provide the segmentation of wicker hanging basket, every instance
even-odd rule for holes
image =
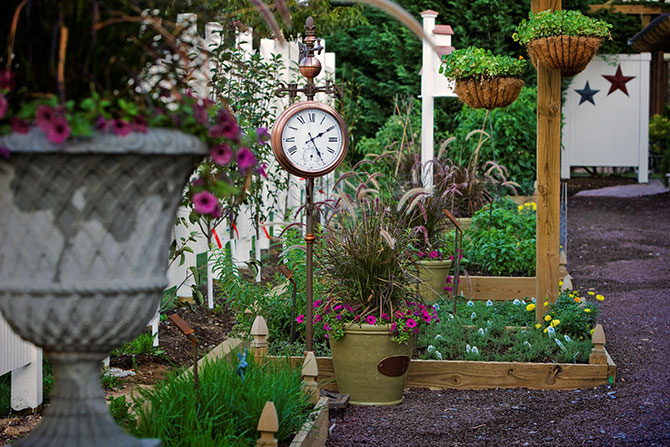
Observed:
[[[521,79],[509,77],[495,78],[483,78],[477,79],[457,79],[454,90],[460,99],[472,108],[482,108],[490,110],[500,107],[506,107],[516,100],[524,83]]]
[[[591,60],[595,55],[602,42],[602,38],[564,35],[565,36],[555,36],[536,39],[528,43],[528,50],[531,61],[536,68],[537,66],[537,60],[541,61],[547,68],[560,70],[563,77],[571,77],[583,71]]]

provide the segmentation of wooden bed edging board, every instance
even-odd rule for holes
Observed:
[[[459,289],[466,298],[472,300],[507,300],[522,299],[536,295],[536,277],[505,277],[483,276],[469,276],[461,275]]]
[[[616,365],[607,353],[608,364],[531,363],[509,362],[411,360],[407,378],[406,388],[455,389],[520,388],[566,390],[593,387],[614,382],[616,375]],[[317,357],[317,364],[319,372],[318,380],[323,389],[337,390],[331,357]],[[302,366],[302,357],[291,357],[291,361],[297,369]],[[284,357],[267,357],[271,360],[282,359]]]
[[[320,397],[311,416],[305,423],[296,435],[290,445],[290,447],[324,447],[327,439],[329,424],[328,401],[328,397]]]

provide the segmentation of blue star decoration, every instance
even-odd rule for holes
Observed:
[[[611,85],[607,95],[609,95],[617,90],[620,90],[628,96],[629,96],[628,91],[627,93],[626,83],[635,78],[635,76],[623,76],[620,65],[618,65],[615,75],[601,75],[605,78],[611,83]]]
[[[595,106],[594,98],[592,97],[601,90],[597,90],[591,89],[588,81],[586,81],[586,86],[582,89],[574,89],[581,96],[579,104],[580,105],[585,102],[588,101],[592,103]]]

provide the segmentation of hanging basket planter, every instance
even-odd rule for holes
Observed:
[[[602,42],[602,38],[594,37],[576,36],[565,35],[557,36],[545,37],[533,40],[528,43],[528,52],[532,63],[537,68],[538,60],[548,68],[561,71],[562,76],[567,77],[571,77],[583,71],[596,54]]]
[[[491,110],[500,107],[506,107],[515,101],[519,94],[524,83],[521,79],[513,77],[483,77],[479,78],[456,79],[454,91],[462,101],[472,108],[480,108]]]

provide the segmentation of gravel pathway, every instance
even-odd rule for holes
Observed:
[[[670,193],[656,195],[627,199],[604,197],[570,197],[569,202],[568,268],[579,288],[594,288],[606,296],[599,318],[605,329],[608,350],[617,365],[617,380],[614,385],[574,391],[508,390],[500,389],[476,391],[414,389],[406,392],[404,404],[394,407],[352,407],[330,421],[332,429],[327,447],[382,446],[541,446],[551,445],[572,446],[670,446],[670,330],[666,320],[670,314]]]

